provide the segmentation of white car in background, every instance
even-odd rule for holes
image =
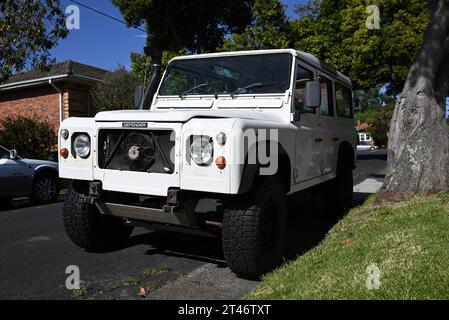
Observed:
[[[40,204],[45,203],[49,203],[54,201],[59,197],[60,181],[58,175],[58,164],[54,162],[39,160],[24,159],[19,157],[16,150],[8,150],[0,145],[0,207],[6,207],[14,197],[30,196],[33,201]]]
[[[378,146],[370,145],[357,145],[357,151],[374,151],[379,149],[379,147]]]

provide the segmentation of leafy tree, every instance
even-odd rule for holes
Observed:
[[[394,104],[387,106],[372,106],[363,112],[356,115],[356,120],[365,123],[369,125],[367,132],[371,134],[375,141],[377,145],[388,145],[388,135],[394,110]]]
[[[363,112],[373,106],[381,106],[389,104],[393,102],[394,98],[388,95],[382,91],[380,87],[375,87],[370,89],[364,90],[354,90],[354,106],[355,110],[359,112]]]
[[[424,43],[415,58],[411,67],[402,93],[397,101],[390,132],[389,156],[386,179],[381,198],[391,198],[396,199],[412,194],[426,194],[434,192],[449,192],[449,132],[446,121],[446,98],[449,93],[449,2],[445,0],[429,0],[429,11],[432,18],[424,39]]]
[[[19,116],[5,118],[0,124],[0,144],[9,149],[16,149],[21,157],[36,159],[48,159],[52,149],[57,143],[55,132],[55,130],[49,121],[40,119],[40,116],[35,115],[31,117]]]
[[[250,23],[252,0],[215,0],[205,1],[183,0],[112,0],[113,4],[117,6],[130,26],[139,26],[145,23],[148,35],[147,40],[147,46],[153,49],[153,56],[161,55],[161,51],[177,51],[185,48],[193,52],[210,52],[221,46],[225,35],[229,33],[241,32]]]
[[[93,104],[96,111],[98,112],[108,110],[113,110],[134,109],[134,89],[139,83],[138,77],[126,70],[124,66],[120,66],[114,71],[106,74],[103,79],[92,91]]]
[[[278,0],[255,0],[252,10],[252,23],[242,34],[234,34],[225,40],[223,50],[227,51],[248,50],[267,49],[290,48],[290,27],[288,19],[285,13],[285,6]]]
[[[389,83],[389,93],[394,94],[399,93],[404,84],[410,66],[423,41],[424,34],[430,19],[427,2],[420,0],[379,0],[375,1],[355,0],[314,0],[305,5],[298,5],[295,11],[299,14],[300,19],[293,21],[291,27],[293,40],[295,48],[309,52],[315,55],[323,61],[350,76],[357,89],[368,89]],[[367,14],[366,9],[369,4],[375,4],[379,7],[381,22],[379,30],[371,30],[366,27]]]
[[[131,66],[133,74],[138,78],[140,83],[146,86],[148,83],[153,71],[152,68],[152,64],[151,57],[149,57],[143,53],[131,53]],[[165,70],[170,60],[176,56],[184,55],[187,53],[186,50],[181,50],[177,52],[164,51],[162,55],[162,69]]]
[[[50,57],[50,50],[56,46],[60,38],[65,38],[68,33],[66,27],[64,15],[60,8],[60,0],[37,0],[33,1],[23,0],[0,0],[0,83],[5,82],[14,71],[19,72],[27,67],[31,67],[41,69],[53,61]]]

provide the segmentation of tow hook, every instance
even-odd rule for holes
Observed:
[[[167,197],[167,203],[163,208],[164,213],[169,214],[173,214],[178,210],[180,205],[180,201],[181,191],[176,189],[169,189]]]
[[[91,198],[91,204],[94,204],[99,199],[102,192],[102,183],[100,182],[91,182],[89,185],[89,194]]]

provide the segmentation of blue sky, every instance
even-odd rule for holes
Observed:
[[[109,70],[114,68],[120,64],[130,68],[130,52],[141,52],[145,44],[145,33],[135,29],[129,29],[124,25],[82,7],[80,7],[80,29],[71,31],[67,39],[61,40],[57,48],[51,52],[58,62],[64,61],[69,59]],[[122,19],[122,15],[112,4],[110,0],[78,0],[78,2],[85,4],[110,15],[117,18]],[[307,2],[305,0],[282,0],[287,6],[287,12],[290,17],[294,15],[293,9],[295,4]],[[64,9],[68,6],[72,4],[69,0],[62,0],[61,3]]]

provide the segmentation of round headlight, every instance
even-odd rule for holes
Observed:
[[[195,139],[191,145],[191,157],[193,161],[199,165],[210,165],[213,159],[213,146],[210,140],[212,140],[210,138],[206,137],[199,137]]]
[[[216,138],[217,143],[221,146],[224,146],[225,145],[227,141],[227,137],[225,133],[219,133]]]
[[[66,129],[62,129],[61,132],[61,138],[65,140],[67,140],[69,136],[69,131]]]
[[[88,135],[82,134],[76,137],[74,141],[74,149],[77,155],[81,157],[82,158],[87,158],[90,154],[90,139]]]

